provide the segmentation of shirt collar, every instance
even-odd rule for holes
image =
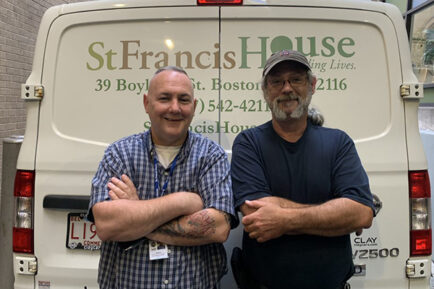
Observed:
[[[179,163],[188,157],[191,147],[193,144],[193,138],[192,134],[189,130],[187,136],[187,137],[180,149],[178,161]],[[153,160],[154,156],[156,153],[155,146],[152,140],[151,134],[151,130],[147,130],[144,134],[146,149],[150,158],[150,160]]]

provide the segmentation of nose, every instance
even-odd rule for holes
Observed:
[[[170,104],[170,108],[169,108],[171,113],[179,113],[180,111],[180,106],[178,101],[175,97],[171,102]]]
[[[292,92],[293,90],[293,88],[289,80],[285,80],[283,84],[282,91],[287,92]]]

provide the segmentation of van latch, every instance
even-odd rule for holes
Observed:
[[[15,256],[16,273],[24,275],[35,275],[37,272],[37,261],[35,257],[33,257]]]
[[[429,277],[430,273],[429,260],[427,259],[421,259],[417,260],[407,260],[406,267],[406,276],[409,278],[422,278]]]
[[[373,195],[373,199],[375,215],[377,216],[380,211],[381,210],[383,205],[380,199],[376,194],[371,194]]]
[[[400,90],[400,94],[402,98],[407,99],[419,99],[423,98],[423,85],[422,85],[418,83],[415,83],[411,84],[405,84],[401,85]]]
[[[43,98],[44,94],[44,87],[41,85],[34,85],[22,84],[21,91],[21,98],[25,100],[40,100]]]

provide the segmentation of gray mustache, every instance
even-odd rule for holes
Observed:
[[[293,100],[298,100],[299,98],[298,96],[293,94],[288,94],[290,95],[282,95],[276,98],[276,101],[280,101]]]

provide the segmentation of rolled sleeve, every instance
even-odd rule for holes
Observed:
[[[117,156],[116,150],[114,145],[110,145],[107,149],[102,160],[99,165],[97,172],[92,180],[91,189],[90,203],[88,208],[87,219],[93,222],[94,220],[92,208],[96,203],[105,201],[110,200],[108,192],[109,192],[107,185],[112,177],[116,177],[120,178],[123,172],[126,172],[125,167],[120,160],[119,156]]]
[[[344,133],[343,144],[336,157],[334,168],[332,173],[333,177],[333,190],[335,193],[335,197],[342,197],[347,198],[367,206],[371,208],[375,215],[375,210],[373,202],[373,198],[370,189],[368,177],[362,165],[354,144],[350,137],[345,134]]]
[[[231,171],[233,186],[234,200],[234,204],[237,209],[247,200],[254,200],[271,196],[270,189],[266,180],[264,165],[261,163],[259,153],[255,151],[254,147],[248,140],[246,136],[243,134],[238,135],[233,144],[232,153]]]
[[[231,227],[233,228],[238,225],[238,219],[234,207],[232,189],[232,184],[230,174],[230,168],[226,153],[220,148],[215,148],[212,152],[206,155],[206,160],[204,160],[204,166],[202,167],[199,185],[199,194],[203,197],[205,208],[214,208],[231,215]]]

